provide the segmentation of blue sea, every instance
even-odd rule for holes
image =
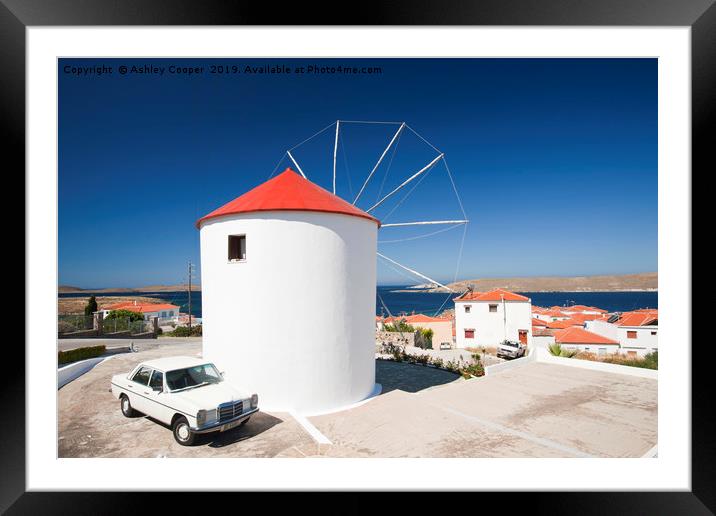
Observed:
[[[611,312],[632,310],[640,308],[658,308],[658,292],[630,292],[519,292],[532,299],[532,304],[545,307],[579,304],[598,307]],[[452,300],[455,294],[419,292],[393,292],[407,287],[403,286],[378,286],[378,293],[392,315],[414,312],[432,315],[443,310],[454,307]],[[110,292],[99,294],[103,296],[135,296],[151,297],[180,306],[182,312],[188,312],[188,294],[185,290],[176,292],[136,293]],[[192,314],[197,317],[201,317],[201,292],[192,292]],[[387,314],[378,297],[376,297],[376,315]],[[81,297],[89,295],[88,293],[60,293],[58,297]]]

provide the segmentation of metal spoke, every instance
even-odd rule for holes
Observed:
[[[307,179],[306,175],[304,173],[300,167],[297,162],[292,155],[290,151],[287,151],[287,154],[291,160],[297,168],[299,172],[303,177]]]
[[[413,175],[371,207],[365,211],[369,213],[373,210],[378,207],[389,198],[399,191],[411,182],[428,170],[438,161],[443,157],[442,153],[435,158],[427,165]]]
[[[382,258],[393,264],[398,266],[424,279],[441,287],[446,289],[451,292],[455,292],[454,290],[447,286],[439,282],[412,269],[397,262],[378,252],[377,251],[377,255]]]
[[[383,152],[375,165],[366,179],[363,185],[358,194],[353,201],[352,204],[355,205],[365,189],[368,183],[390,149],[405,127],[406,123],[402,123],[392,138]]]
[[[426,221],[412,222],[396,223],[382,224],[380,228],[393,227],[411,226],[420,225],[427,225],[450,224],[466,224],[470,221],[466,220],[445,220],[441,221]]]

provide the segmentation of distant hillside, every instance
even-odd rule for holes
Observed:
[[[470,286],[476,291],[485,291],[497,288],[521,292],[553,292],[566,291],[570,292],[609,291],[635,291],[658,290],[658,272],[620,275],[579,276],[573,277],[526,277],[504,278],[488,278],[458,281],[447,285],[455,291],[465,291]],[[429,290],[435,292],[443,292],[442,287]]]
[[[95,293],[104,293],[108,292],[117,293],[151,292],[183,291],[188,289],[188,285],[184,284],[178,285],[154,285],[131,288],[113,288],[91,289],[85,289],[73,286],[61,285],[58,288],[58,293],[86,293],[90,294]],[[192,291],[201,291],[201,286],[200,285],[192,284]]]
[[[65,285],[61,285],[59,286],[58,287],[58,292],[67,293],[79,292],[83,292],[83,289],[77,287]]]

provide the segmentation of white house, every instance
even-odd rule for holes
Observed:
[[[607,310],[601,309],[600,308],[582,305],[573,305],[571,306],[563,307],[560,309],[562,313],[569,315],[579,314],[594,315],[602,315],[607,313]]]
[[[380,221],[306,179],[289,168],[282,173],[207,215],[196,223],[200,231],[204,357],[215,362],[225,372],[227,378],[258,392],[262,408],[312,414],[338,409],[369,397],[375,391],[375,321],[377,232]]]
[[[415,328],[431,329],[433,332],[432,343],[433,349],[441,349],[441,345],[446,344],[454,348],[453,325],[452,317],[434,317],[421,314],[412,314],[403,317],[387,318],[376,317],[377,330],[382,330],[386,325],[403,320],[409,325]]]
[[[150,320],[155,317],[166,320],[176,320],[179,315],[179,306],[167,303],[143,303],[133,302],[124,302],[102,307],[98,312],[102,314],[103,319],[113,310],[127,310],[133,312],[143,314],[144,320]]]
[[[643,356],[654,351],[658,351],[658,310],[648,309],[644,309],[623,313],[612,324],[602,319],[584,322],[587,330],[619,342],[620,346],[620,353],[630,356]]]
[[[531,300],[524,296],[501,289],[495,289],[488,292],[475,292],[469,291],[454,299],[455,303],[456,347],[461,348],[484,346],[495,346],[505,340],[518,341],[526,345],[531,345],[532,319]]]
[[[553,322],[557,321],[570,319],[571,315],[563,312],[559,307],[543,308],[544,307],[532,306],[532,317],[540,320]]]
[[[599,355],[615,354],[619,352],[620,345],[618,341],[603,336],[586,330],[577,326],[567,328],[554,331],[554,339],[556,343],[560,344],[562,348],[573,350],[585,351]]]

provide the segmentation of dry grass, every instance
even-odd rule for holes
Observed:
[[[84,297],[58,298],[58,314],[62,315],[77,314],[82,314],[90,296]],[[121,302],[135,301],[145,303],[161,303],[161,300],[154,298],[134,296],[96,296],[97,302],[100,309],[105,306]]]
[[[487,355],[497,356],[497,348],[489,346],[485,347],[483,346],[478,347],[470,347],[464,348],[472,353],[489,354]]]
[[[591,361],[636,367],[652,369],[658,369],[658,353],[651,353],[643,357],[633,356],[635,357],[618,354],[602,356],[589,352],[581,351],[574,358]]]

